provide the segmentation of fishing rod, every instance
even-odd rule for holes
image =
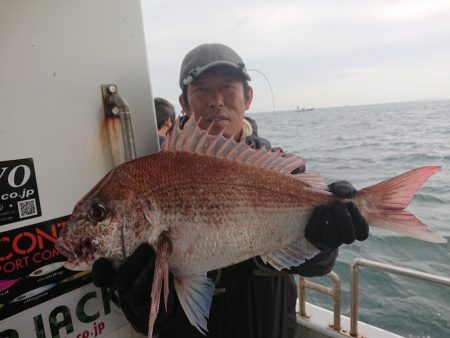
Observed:
[[[247,69],[247,71],[253,71],[258,73],[263,76],[263,77],[268,85],[271,93],[272,103],[273,112],[275,112],[275,103],[273,90],[269,80],[267,76],[261,71],[255,68],[251,69]]]

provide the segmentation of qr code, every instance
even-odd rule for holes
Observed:
[[[19,217],[22,218],[37,215],[36,199],[30,199],[28,200],[18,201]]]

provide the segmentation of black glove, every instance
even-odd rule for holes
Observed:
[[[328,248],[335,249],[344,243],[349,244],[357,240],[362,241],[368,238],[369,230],[368,224],[353,202],[343,203],[337,200],[328,205],[320,205],[315,207],[305,229],[305,237],[320,250]],[[339,181],[329,185],[329,191],[335,196],[339,198],[351,198],[356,194],[357,190],[348,181]]]
[[[117,271],[113,271],[112,262],[105,258],[101,258],[95,261],[92,269],[93,283],[98,287],[109,287],[117,291],[119,298],[121,308],[130,323],[137,332],[144,334],[148,334],[148,323],[151,301],[150,297],[153,278],[155,258],[155,254],[151,246],[146,243],[139,246],[124,262]],[[167,308],[167,314],[164,308],[163,296],[160,300],[160,309],[154,327],[155,334],[165,324],[174,312],[176,300],[172,276],[170,273],[169,280],[169,294]]]

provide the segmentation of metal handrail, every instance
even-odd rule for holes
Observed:
[[[440,276],[419,271],[378,262],[360,258],[358,258],[353,260],[351,268],[352,272],[351,279],[351,314],[350,318],[351,324],[350,335],[356,337],[358,334],[357,330],[358,316],[358,300],[359,278],[359,267],[362,266],[369,268],[414,278],[422,280],[429,281],[447,286],[450,286],[450,278]]]
[[[299,300],[300,316],[306,318],[308,317],[306,313],[306,288],[314,290],[330,296],[333,298],[333,314],[334,318],[332,326],[330,325],[334,331],[341,331],[341,286],[340,277],[333,271],[332,271],[325,276],[329,277],[334,283],[334,288],[327,287],[317,283],[312,282],[307,280],[303,277],[299,276]]]
[[[117,86],[113,84],[108,84],[106,85],[101,85],[103,101],[105,113],[105,117],[110,118],[119,118],[120,120],[125,161],[129,161],[136,158],[136,153],[133,130],[132,127],[130,110],[127,101],[118,93]]]

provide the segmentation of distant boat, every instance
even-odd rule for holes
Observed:
[[[313,108],[308,108],[302,107],[301,109],[298,105],[295,110],[297,112],[312,111],[315,109]]]

